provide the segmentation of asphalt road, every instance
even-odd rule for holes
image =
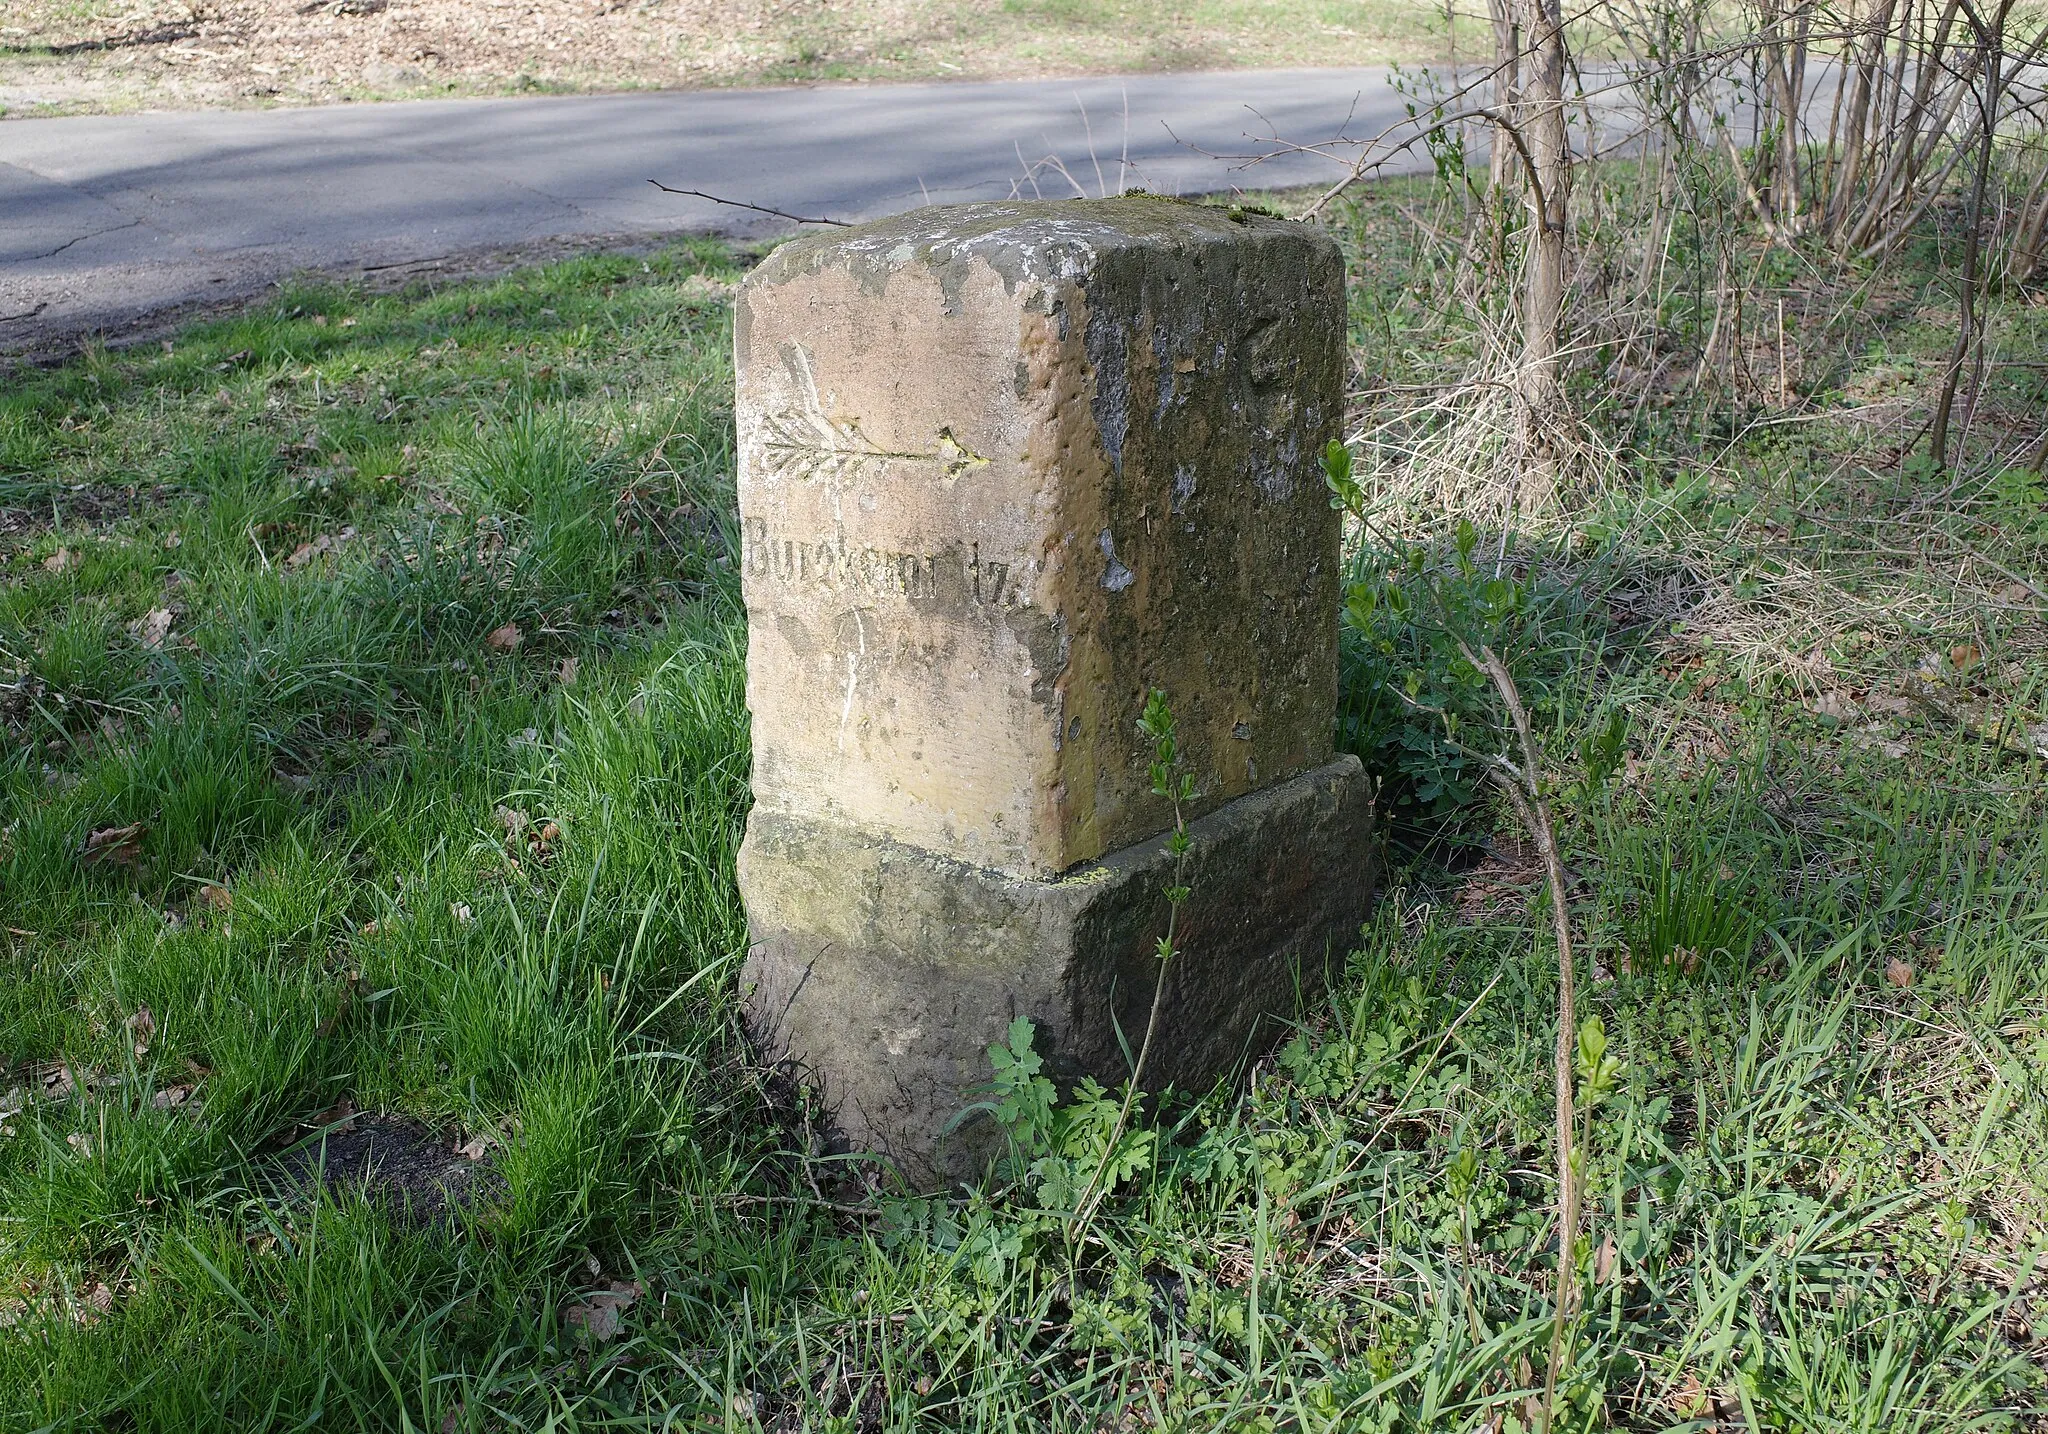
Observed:
[[[1052,197],[1138,186],[1162,193],[1207,193],[1329,180],[1342,172],[1336,160],[1282,151],[1284,145],[1372,135],[1400,119],[1403,103],[1378,70],[1138,75],[1077,80],[633,94],[0,121],[0,353],[48,352],[90,333],[133,338],[186,313],[246,298],[294,272],[383,273],[497,251],[615,242],[690,231],[755,236],[790,227],[767,217],[656,191],[648,179],[805,215],[857,220],[930,203],[1037,193]]]

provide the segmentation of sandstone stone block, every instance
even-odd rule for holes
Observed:
[[[1122,849],[1058,881],[1019,878],[834,824],[758,809],[750,822],[739,865],[754,941],[749,968],[754,1018],[771,1058],[792,1060],[817,1082],[850,1148],[884,1153],[920,1186],[974,1176],[996,1149],[1001,1135],[985,1117],[953,1124],[993,1073],[986,1051],[1019,1015],[1032,1019],[1050,1073],[1065,1082],[1089,1073],[1111,1086],[1123,1083],[1144,1030],[1160,970],[1153,946],[1164,930],[1174,865],[1163,835]],[[1370,781],[1349,755],[1238,800],[1193,823],[1185,874],[1190,889],[1144,1086],[1200,1089],[1271,1038],[1345,961],[1375,889]]]
[[[1197,794],[1187,922],[1147,1085],[1204,1083],[1232,1064],[1347,950],[1372,896],[1370,785],[1352,758],[1333,759],[1339,531],[1316,461],[1342,420],[1344,322],[1341,261],[1330,239],[1299,224],[1136,195],[1118,200],[952,206],[786,244],[747,278],[735,304],[739,489],[755,799],[739,870],[752,933],[750,1019],[765,1048],[816,1078],[852,1146],[885,1151],[921,1184],[970,1174],[990,1150],[987,1125],[948,1128],[989,1074],[986,1050],[1019,1014],[1033,1019],[1053,1070],[1120,1083],[1149,1007],[1165,919],[1170,805],[1153,794],[1138,718],[1151,688],[1168,692]]]
[[[1205,810],[1328,760],[1335,689],[1338,520],[1324,496],[1316,459],[1342,420],[1342,265],[1332,240],[1302,225],[1141,195],[1120,200],[951,206],[783,245],[745,281],[735,308],[743,581],[750,622],[755,801],[765,809],[826,818],[1010,874],[1048,876],[1163,829],[1169,814],[1151,792],[1135,723],[1150,687],[1169,690]]]

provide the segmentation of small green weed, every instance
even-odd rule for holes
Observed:
[[[1462,521],[1440,551],[1394,536],[1375,522],[1371,500],[1352,474],[1349,451],[1334,442],[1321,459],[1332,504],[1354,520],[1340,628],[1341,701],[1337,718],[1338,742],[1383,778],[1382,808],[1392,820],[1395,843],[1413,849],[1469,840],[1467,826],[1484,785],[1484,758],[1467,744],[1492,742],[1492,684],[1458,651],[1458,639],[1500,650],[1534,714],[1555,721],[1562,703],[1598,664],[1613,657],[1609,636],[1586,608],[1583,573],[1566,577],[1543,568],[1503,535],[1483,553],[1480,533]]]

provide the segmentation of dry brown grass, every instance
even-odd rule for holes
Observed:
[[[11,0],[0,16],[0,110],[16,115],[161,107],[291,104],[434,95],[740,85],[844,80],[987,79],[1153,70],[1356,65],[1431,58],[1441,50],[1442,9],[1412,0],[875,0],[217,0]]]

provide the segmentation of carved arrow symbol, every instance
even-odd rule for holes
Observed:
[[[874,474],[893,461],[936,466],[949,482],[989,461],[958,442],[949,427],[940,427],[934,447],[928,451],[891,450],[874,443],[861,432],[857,419],[834,420],[817,411],[774,414],[765,419],[764,459],[766,468],[776,476],[801,480],[840,479]]]
[[[834,419],[824,412],[810,357],[801,344],[793,341],[782,346],[782,358],[802,393],[797,408],[765,416],[764,463],[771,475],[801,480],[836,479],[873,474],[892,461],[936,465],[948,483],[974,468],[985,466],[988,460],[960,444],[949,427],[940,426],[933,450],[924,452],[890,450],[873,443],[860,430],[858,418]]]

